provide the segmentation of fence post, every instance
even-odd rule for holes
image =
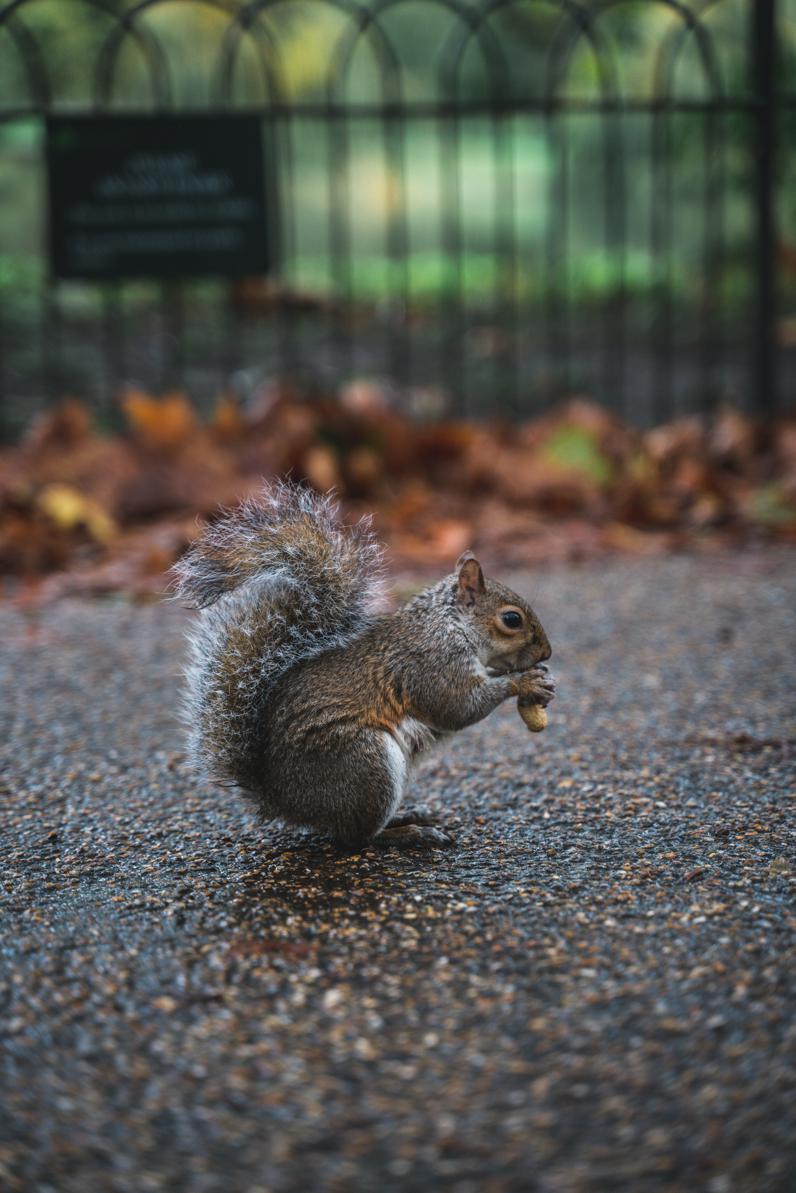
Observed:
[[[754,185],[756,225],[755,248],[755,308],[753,320],[753,384],[757,411],[769,416],[777,409],[776,278],[776,253],[774,176],[776,165],[776,0],[751,0],[752,93],[755,105],[754,138]]]

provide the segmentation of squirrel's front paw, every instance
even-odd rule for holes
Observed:
[[[555,682],[547,669],[537,666],[517,676],[513,682],[513,695],[516,695],[521,703],[529,703],[536,704],[546,707],[555,696]]]

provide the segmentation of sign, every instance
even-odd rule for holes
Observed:
[[[54,116],[47,121],[50,257],[53,276],[65,279],[109,280],[127,278],[236,277],[263,274],[272,264],[268,231],[271,204],[267,203],[262,121],[255,115],[150,115]]]

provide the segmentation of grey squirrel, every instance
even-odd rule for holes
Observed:
[[[239,788],[254,800],[266,817],[321,830],[349,849],[371,842],[430,847],[450,844],[450,837],[421,812],[399,811],[412,766],[419,754],[443,736],[480,720],[508,697],[546,707],[555,689],[544,665],[552,650],[536,614],[518,594],[488,578],[470,551],[461,556],[453,572],[394,612],[383,613],[383,551],[367,520],[350,527],[340,522],[334,500],[290,482],[280,481],[205,528],[175,567],[176,594],[201,612],[191,632],[184,714],[189,727],[191,759],[214,781]]]

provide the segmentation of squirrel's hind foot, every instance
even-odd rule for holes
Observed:
[[[412,807],[406,808],[388,820],[384,828],[396,828],[411,825],[429,826],[439,824],[440,817],[424,804]]]
[[[373,838],[373,844],[380,846],[392,846],[400,848],[417,849],[448,848],[454,844],[453,838],[440,828],[414,821],[410,823],[395,823],[395,820],[401,821],[403,817],[398,817],[393,820]]]

